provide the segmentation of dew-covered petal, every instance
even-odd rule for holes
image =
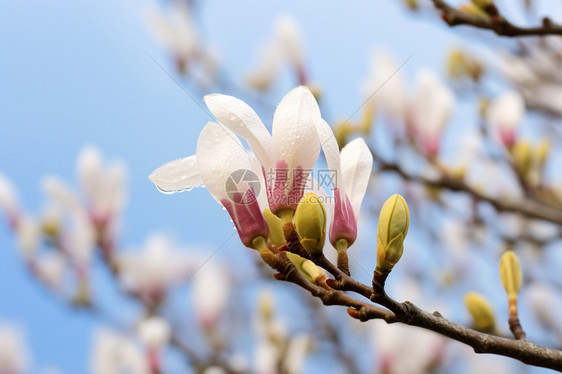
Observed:
[[[342,182],[341,167],[340,152],[338,144],[331,127],[329,125],[325,120],[321,119],[315,123],[319,139],[323,152],[324,153],[329,171],[335,173],[335,184],[332,188],[339,188],[343,194],[344,187]]]
[[[273,149],[271,135],[253,109],[243,101],[232,96],[219,94],[212,94],[205,96],[204,100],[208,108],[221,124],[227,127],[237,135],[246,140],[248,144],[263,165],[267,168],[272,165],[271,153]]]
[[[223,198],[228,198],[226,191],[226,182],[230,175],[235,171],[241,169],[251,170],[251,166],[248,154],[234,133],[228,129],[213,122],[209,122],[203,129],[198,139],[196,155],[199,174],[204,184],[215,199],[220,202]]]
[[[341,163],[343,183],[344,184],[346,193],[349,199],[356,218],[358,217],[362,200],[366,192],[372,169],[373,160],[372,155],[365,142],[362,138],[357,138],[345,146],[341,152]]]
[[[163,192],[178,192],[190,189],[204,185],[202,180],[198,170],[196,156],[193,155],[188,157],[169,162],[156,169],[149,177],[152,182]]]
[[[320,111],[317,103],[314,97],[307,87],[303,86],[299,86],[291,91],[282,99],[277,108],[274,115],[272,132],[274,149],[278,160],[285,160],[289,169],[296,169],[299,165],[304,169],[311,169],[317,160],[321,148],[316,129],[316,123],[321,117]]]

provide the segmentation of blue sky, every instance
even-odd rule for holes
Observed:
[[[155,42],[145,23],[145,11],[150,2],[129,0],[73,1],[49,0],[39,2],[17,1],[0,2],[0,130],[0,171],[11,177],[19,189],[25,206],[32,211],[37,211],[42,200],[39,183],[42,176],[52,173],[74,182],[75,158],[82,145],[95,144],[107,157],[124,160],[129,168],[130,193],[122,240],[124,247],[140,246],[149,232],[161,230],[173,234],[180,242],[198,245],[213,250],[232,233],[232,223],[204,189],[173,195],[161,195],[147,178],[151,171],[164,162],[194,153],[198,133],[210,117],[152,60],[151,55],[175,76],[173,65],[162,47]],[[376,47],[386,47],[401,62],[412,56],[403,71],[408,78],[422,65],[442,70],[444,51],[458,40],[454,33],[447,32],[436,20],[417,20],[391,1],[249,1],[212,1],[200,3],[199,18],[206,39],[219,49],[224,69],[237,83],[255,61],[258,46],[268,38],[274,17],[283,12],[293,15],[301,26],[312,80],[320,83],[327,94],[324,105],[330,120],[352,114],[362,102],[361,81],[367,74],[369,53]],[[0,236],[0,319],[22,325],[32,352],[34,373],[41,367],[55,365],[65,373],[88,373],[91,332],[97,321],[85,313],[76,313],[56,302],[31,280],[25,271],[8,230],[1,228]],[[275,104],[292,85],[286,78],[267,100]],[[235,236],[220,254],[225,257],[242,247]],[[202,94],[187,81],[179,79],[198,101]],[[272,113],[261,110],[264,122],[271,123]]]

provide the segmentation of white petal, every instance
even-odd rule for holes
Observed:
[[[311,169],[317,160],[319,153],[321,147],[319,141],[316,128],[316,123],[321,117],[318,105],[314,97],[309,90],[309,89],[303,86],[299,86],[291,91],[282,99],[277,108],[274,115],[272,132],[273,138],[273,144],[278,160],[286,160],[289,170],[300,166],[304,169]]]
[[[193,155],[188,157],[166,163],[154,171],[149,177],[152,182],[163,192],[178,192],[187,190],[204,185],[197,167],[196,155]]]
[[[141,341],[148,347],[152,349],[158,349],[167,344],[170,338],[171,332],[170,327],[167,321],[161,317],[156,316],[148,318],[140,322],[138,328],[138,334]]]
[[[149,25],[156,38],[173,53],[184,59],[189,59],[197,53],[198,49],[199,40],[188,6],[181,4],[176,4],[168,12],[164,13],[159,8],[152,8],[147,13],[147,17]]]
[[[349,199],[354,211],[357,220],[359,213],[362,200],[365,194],[370,177],[372,169],[373,160],[372,155],[365,142],[362,138],[358,138],[349,143],[342,149],[341,154],[342,175],[346,193]]]
[[[405,115],[406,105],[406,87],[398,66],[392,56],[386,50],[378,50],[372,54],[371,73],[365,85],[365,97],[370,98],[376,106],[384,112],[397,120],[403,119]]]
[[[287,15],[279,17],[276,21],[276,26],[275,24],[278,47],[284,52],[286,58],[294,65],[301,66],[303,62],[303,58],[301,38],[299,29],[295,19]]]
[[[256,113],[251,107],[241,100],[231,96],[219,94],[206,95],[204,100],[209,109],[219,122],[228,128],[236,134],[247,141],[249,146],[264,166],[268,168],[272,165],[271,150],[273,149],[271,136]]]
[[[79,199],[65,182],[56,176],[48,176],[43,178],[41,182],[42,188],[54,204],[77,215],[86,215],[83,207]]]
[[[77,160],[77,174],[82,186],[89,196],[95,195],[99,192],[100,184],[103,178],[103,168],[102,166],[103,162],[101,153],[97,148],[89,146],[90,147],[85,147],[81,150]]]
[[[260,90],[267,90],[273,85],[278,76],[281,65],[281,51],[274,43],[269,43],[261,50],[260,60],[258,65],[250,71],[246,77],[246,81],[250,87]]]
[[[17,192],[15,187],[9,178],[4,175],[0,173],[0,209],[4,210],[6,214],[10,216],[16,214],[19,210],[19,200]]]
[[[342,181],[341,168],[340,153],[338,144],[333,132],[332,129],[327,122],[322,119],[316,122],[316,128],[318,132],[318,136],[324,153],[329,171],[335,173],[335,178],[336,186],[333,186],[339,188],[341,192],[345,192],[343,183],[340,182]]]
[[[424,134],[435,135],[440,135],[450,116],[454,102],[454,96],[448,87],[444,86],[443,84],[434,72],[430,70],[420,70],[417,77],[417,83],[412,105],[413,107],[413,117],[419,131]]]
[[[263,172],[262,165],[255,155],[252,154],[249,156],[250,160],[251,170],[254,172],[260,181],[260,186],[259,191],[255,190],[257,200],[259,205],[262,212],[267,208],[269,208],[267,193],[265,188],[266,184],[265,177]],[[272,181],[267,181],[270,183]]]
[[[203,129],[198,139],[196,155],[197,161],[197,166],[202,180],[209,191],[217,201],[228,197],[225,188],[225,184],[229,176],[235,171],[241,169],[247,169],[251,170],[251,166],[248,154],[234,133],[222,126],[213,122],[209,122]]]
[[[193,280],[193,299],[196,313],[201,322],[214,322],[220,315],[226,306],[230,292],[230,282],[228,269],[220,263],[210,262],[205,267],[205,271],[199,272]]]
[[[493,100],[488,110],[487,117],[489,123],[497,129],[501,127],[509,129],[516,129],[520,123],[525,111],[525,106],[523,98],[519,92],[515,91],[510,91],[502,94]]]

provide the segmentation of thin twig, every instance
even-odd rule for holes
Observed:
[[[467,25],[477,28],[491,30],[498,35],[511,37],[520,36],[533,36],[556,35],[562,35],[562,25],[555,23],[548,17],[543,17],[541,26],[529,27],[524,27],[516,26],[501,16],[496,19],[488,20],[474,16],[448,5],[444,0],[432,0],[434,6],[442,12],[442,17],[449,26]]]

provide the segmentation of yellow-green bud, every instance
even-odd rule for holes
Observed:
[[[418,4],[417,0],[403,0],[407,7],[411,10],[417,10],[419,5]]]
[[[520,262],[518,258],[513,251],[509,250],[502,255],[499,268],[501,281],[508,295],[509,309],[510,315],[517,315],[517,295],[520,289],[522,282],[522,274]]]
[[[547,139],[541,139],[541,140],[537,146],[535,151],[537,162],[540,168],[542,169],[550,152],[551,146],[551,142]]]
[[[373,122],[375,115],[375,108],[373,104],[372,103],[368,103],[365,108],[363,115],[361,130],[365,135],[367,135],[371,133]]]
[[[522,176],[527,177],[530,170],[532,166],[532,159],[531,148],[529,142],[521,140],[516,143],[511,150],[514,164],[516,169]]]
[[[277,247],[279,247],[286,243],[283,231],[283,220],[276,215],[272,213],[270,209],[268,208],[264,210],[263,214],[269,228],[269,241]]]
[[[349,138],[354,131],[354,127],[348,123],[346,122],[338,122],[333,128],[334,135],[340,149],[344,147],[347,143]]]
[[[266,320],[270,320],[273,315],[273,310],[274,308],[271,294],[268,292],[263,292],[259,297],[259,309],[260,313],[263,317]]]
[[[294,222],[296,230],[302,245],[309,253],[314,254],[322,252],[324,246],[327,220],[326,216],[326,212],[324,207],[318,196],[311,192],[309,192],[301,199],[295,212]]]
[[[464,4],[460,6],[460,10],[468,14],[469,15],[486,21],[490,21],[490,16],[483,10],[479,7],[471,3],[467,4]]]
[[[403,242],[407,234],[409,225],[409,210],[405,200],[402,196],[395,194],[390,197],[384,204],[380,213],[377,234],[377,265],[376,270],[383,275],[389,273],[401,257],[403,252]]]
[[[495,314],[489,302],[480,294],[476,292],[469,292],[464,296],[465,304],[473,320],[474,326],[477,330],[485,332],[493,332],[495,329]]]
[[[456,48],[451,50],[448,56],[447,63],[447,68],[449,77],[454,79],[456,78],[460,78],[464,76],[466,72],[466,64],[467,66],[465,54],[460,48]]]
[[[291,252],[286,252],[288,259],[294,264],[296,268],[306,279],[312,283],[317,284],[317,280],[318,281],[326,277],[325,272],[315,264],[311,261]]]
[[[494,4],[493,0],[471,0],[472,4],[483,10],[485,10],[489,8],[490,6],[494,6]]]

